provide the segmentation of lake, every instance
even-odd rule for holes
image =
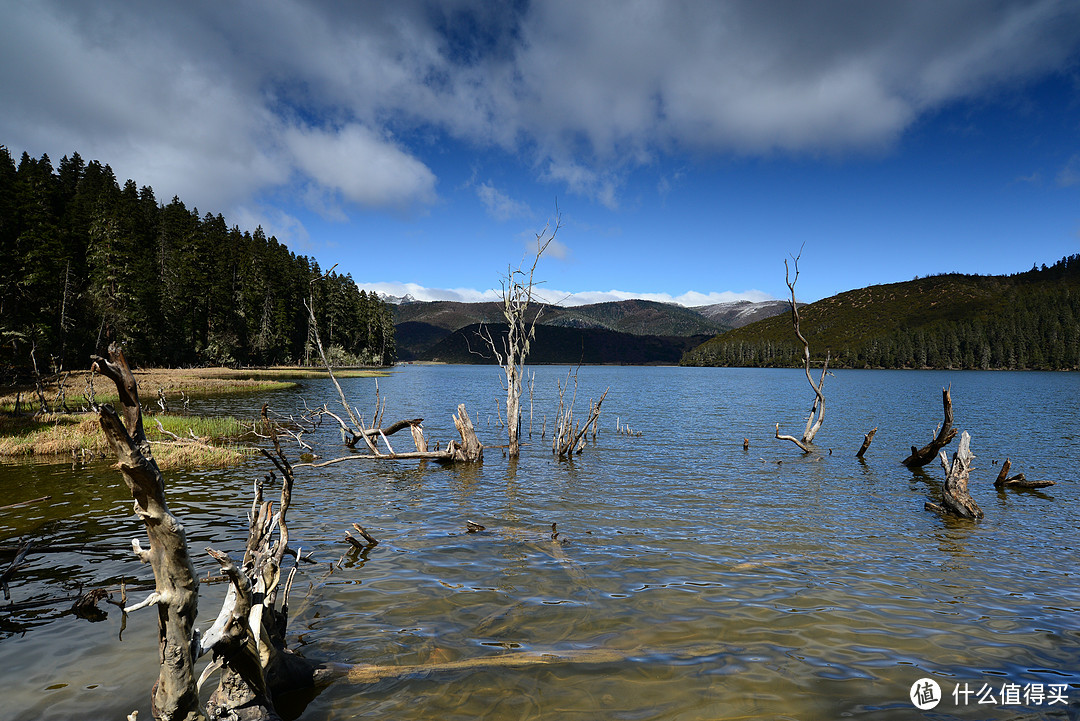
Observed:
[[[323,563],[302,568],[293,592],[290,644],[306,655],[346,663],[419,664],[525,651],[612,650],[617,659],[510,670],[421,674],[364,685],[333,684],[314,697],[283,704],[304,719],[739,719],[1076,718],[1080,711],[1080,584],[1078,580],[1080,373],[838,371],[826,381],[827,413],[813,455],[772,437],[776,421],[783,432],[800,435],[813,395],[801,370],[583,366],[578,375],[577,413],[584,419],[590,400],[610,388],[595,441],[570,462],[554,459],[549,446],[559,380],[566,381],[567,368],[537,367],[530,440],[528,391],[523,402],[525,449],[516,463],[489,446],[483,465],[446,467],[415,461],[360,461],[298,471],[290,522],[291,540]],[[149,691],[156,677],[156,618],[152,610],[123,615],[107,603],[108,618],[95,623],[59,612],[71,601],[0,615],[0,649],[5,719],[120,719],[136,708],[149,720]],[[10,584],[11,602],[65,596],[126,580],[145,589],[153,575],[130,554],[130,538],[145,538],[120,476],[105,463],[0,464],[1,505],[51,494],[51,503],[0,511],[0,539],[7,545],[24,536],[82,549],[34,555]],[[464,401],[486,446],[505,444],[504,429],[496,426],[496,399],[505,406],[498,368],[476,366],[402,366],[378,383],[387,422],[422,416],[429,441],[454,438],[451,414]],[[184,520],[200,574],[218,572],[202,549],[209,545],[240,554],[253,481],[269,464],[257,458],[237,469],[167,473],[170,507]],[[972,435],[972,494],[986,514],[980,522],[943,519],[922,506],[939,496],[944,475],[938,463],[914,473],[900,464],[912,445],[925,445],[942,419],[941,388],[951,384],[956,426]],[[254,417],[263,401],[285,415],[338,400],[328,381],[303,381],[299,388],[260,396],[206,401],[192,409]],[[996,491],[992,482],[1004,457],[1028,477],[1058,482],[1040,491]],[[348,453],[328,423],[305,437],[324,460]],[[932,712],[915,709],[908,691],[922,677],[937,681],[942,699]],[[352,402],[370,417],[377,381],[364,378],[341,381]],[[363,554],[350,552],[342,537],[357,521],[381,541]],[[202,586],[200,627],[210,626],[226,588]],[[865,431],[880,428],[863,462],[854,457]],[[407,433],[390,438],[397,450],[412,450]],[[485,525],[483,533],[465,533],[466,519]],[[616,420],[642,435],[616,434]],[[565,544],[550,541],[553,522]]]

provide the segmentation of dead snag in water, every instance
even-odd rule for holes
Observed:
[[[143,521],[151,546],[144,550],[137,539],[132,541],[133,550],[140,560],[151,565],[156,582],[155,589],[144,601],[126,610],[155,605],[158,613],[159,659],[159,676],[152,692],[152,708],[155,718],[191,721],[202,718],[194,672],[194,626],[198,610],[198,580],[189,554],[183,524],[168,510],[164,492],[165,484],[144,432],[136,382],[118,343],[112,343],[108,348],[109,359],[94,355],[92,369],[100,372],[116,384],[123,421],[110,404],[99,407],[99,421],[118,459],[118,467],[135,501],[135,512]]]
[[[575,370],[573,376],[575,385],[573,395],[568,404],[565,399],[565,393],[569,385],[570,375],[568,371],[566,384],[559,382],[559,397],[552,443],[552,451],[560,458],[567,458],[582,451],[586,442],[586,435],[590,427],[594,427],[598,419],[603,401],[610,389],[606,389],[598,401],[594,403],[590,399],[590,407],[589,414],[584,424],[579,426],[574,423],[573,414],[573,409],[576,399],[578,378]]]
[[[1022,472],[1010,477],[1008,475],[1011,465],[1010,459],[1006,458],[1002,465],[994,486],[1000,490],[1007,487],[1018,488],[1026,488],[1030,489],[1047,487],[1056,484],[1051,480],[1028,480]]]
[[[861,459],[870,446],[876,433],[879,428],[875,427],[868,432],[868,433],[864,435],[864,440],[859,450],[856,455],[856,457]]]
[[[352,523],[352,527],[364,540],[363,544],[347,531],[345,540],[355,547],[361,549],[370,546],[378,545],[378,540],[373,536],[363,527],[356,523]]]
[[[779,430],[780,426],[778,422],[775,425],[775,438],[782,440],[787,440],[792,442],[800,448],[805,453],[811,453],[811,448],[800,440],[790,435],[784,434],[780,434]]]
[[[804,367],[807,380],[815,394],[814,400],[801,438],[797,439],[792,436],[779,434],[779,423],[777,423],[775,437],[781,440],[789,440],[806,453],[810,452],[810,446],[823,423],[825,410],[825,397],[823,393],[823,384],[828,371],[830,353],[827,352],[823,363],[820,378],[816,384],[811,374],[811,357],[808,341],[801,332],[799,311],[795,293],[795,287],[799,274],[798,264],[801,257],[801,252],[793,258],[794,278],[790,274],[787,259],[785,259],[785,282],[790,292],[790,303],[793,329],[803,346]]]
[[[93,355],[93,368],[115,382],[122,407],[123,421],[109,404],[99,408],[100,422],[118,458],[118,466],[135,500],[135,510],[144,522],[151,547],[143,549],[137,539],[131,542],[137,556],[154,568],[155,590],[143,601],[123,609],[129,612],[152,605],[157,606],[159,625],[159,678],[152,691],[153,717],[173,721],[241,718],[245,721],[273,721],[280,718],[273,707],[273,692],[313,687],[319,665],[288,652],[284,642],[288,616],[288,598],[296,568],[283,577],[281,566],[285,554],[301,555],[288,547],[289,533],[286,521],[293,488],[292,467],[282,452],[274,426],[267,421],[276,454],[263,451],[283,476],[279,508],[275,513],[272,501],[262,501],[263,483],[257,482],[242,566],[237,567],[226,554],[208,548],[231,583],[215,624],[202,636],[193,627],[197,616],[198,584],[181,522],[167,510],[163,479],[144,434],[137,385],[118,344],[109,347],[110,360]],[[222,670],[220,683],[204,711],[199,705],[199,688],[218,668]],[[208,652],[215,658],[196,682],[194,661]],[[273,482],[276,476],[271,472],[266,480]]]
[[[526,271],[520,263],[517,269],[508,268],[507,274],[502,280],[502,312],[508,327],[506,336],[500,338],[499,344],[485,325],[479,334],[505,373],[506,391],[506,427],[508,435],[508,450],[510,458],[517,458],[520,454],[521,409],[520,405],[525,364],[535,332],[535,326],[543,311],[542,303],[529,321],[528,315],[529,309],[535,298],[534,291],[535,285],[534,276],[536,267],[544,251],[555,238],[562,224],[557,206],[553,230],[548,223],[536,236],[536,250],[530,265]]]
[[[957,431],[953,426],[953,411],[951,397],[951,386],[942,389],[944,419],[933,440],[921,449],[912,446],[910,455],[901,462],[909,468],[917,468],[925,466],[935,459],[940,451],[957,435]]]
[[[460,442],[452,440],[448,442],[446,450],[429,451],[418,424],[413,426],[413,436],[418,450],[414,452],[394,452],[390,448],[390,453],[386,454],[377,451],[371,454],[345,456],[317,463],[299,463],[295,467],[309,467],[318,468],[346,461],[379,459],[386,460],[433,460],[440,463],[461,462],[480,462],[483,458],[483,445],[477,437],[471,420],[468,415],[464,404],[459,404],[457,414],[452,418],[461,438]]]
[[[949,514],[965,518],[977,519],[983,517],[983,513],[968,491],[969,475],[972,461],[974,457],[970,449],[970,434],[964,431],[951,463],[943,450],[940,455],[942,466],[947,475],[943,490],[943,503],[939,505],[926,501],[925,508],[944,515]]]

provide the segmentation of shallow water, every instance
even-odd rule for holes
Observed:
[[[792,444],[772,439],[774,422],[797,436],[813,396],[802,373],[784,370],[606,367],[580,369],[577,410],[610,387],[597,439],[570,463],[553,459],[549,443],[558,379],[566,380],[566,368],[536,369],[532,441],[516,464],[489,446],[482,466],[441,467],[417,462],[352,462],[298,473],[290,526],[293,539],[325,564],[304,569],[294,591],[293,638],[304,654],[349,663],[416,664],[525,651],[616,650],[617,661],[417,675],[366,685],[332,684],[303,708],[301,719],[390,719],[1073,718],[1080,714],[1080,646],[1077,559],[1080,374],[840,371],[826,381],[828,410],[815,455],[803,456]],[[60,603],[32,612],[1,614],[0,665],[6,679],[4,719],[121,718],[135,708],[147,719],[156,647],[153,612],[131,613],[121,636],[121,615],[114,606],[98,624],[59,613]],[[51,503],[0,512],[0,540],[32,537],[85,546],[82,551],[33,555],[11,584],[13,603],[136,579],[145,586],[151,576],[130,554],[130,538],[141,536],[119,475],[105,464],[0,465],[3,504],[51,494]],[[456,403],[466,402],[486,445],[504,443],[495,424],[498,370],[471,366],[406,366],[378,382],[388,421],[423,416],[429,440],[449,440]],[[186,524],[192,547],[240,551],[251,482],[266,465],[257,459],[236,470],[168,473],[170,505]],[[970,432],[976,459],[971,492],[987,515],[978,523],[944,520],[922,508],[940,492],[940,466],[913,473],[899,464],[911,444],[925,444],[941,419],[941,387],[951,384],[957,427]],[[337,399],[324,381],[304,381],[299,389],[203,403],[201,409],[253,416],[263,401],[284,414]],[[951,693],[960,683],[970,688],[1064,684],[1065,703],[957,703]],[[1052,478],[1058,485],[1038,492],[996,492],[991,483],[1004,456],[1030,478]],[[934,711],[917,711],[907,697],[912,683],[925,676],[938,680],[945,698]],[[341,538],[355,520],[381,540],[365,554],[349,553]],[[349,397],[363,410],[374,407],[375,379],[343,379]],[[333,428],[304,436],[325,459],[344,454]],[[212,621],[225,588],[210,584],[200,600],[203,626]],[[853,458],[864,432],[880,427],[864,462]],[[467,518],[487,526],[480,535],[463,532]],[[644,435],[615,434],[616,418]],[[567,544],[555,545],[548,538],[553,521]],[[199,572],[213,572],[215,564],[199,552]],[[390,439],[399,450],[412,445],[404,433]]]

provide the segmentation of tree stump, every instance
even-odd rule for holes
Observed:
[[[950,388],[943,388],[943,402],[944,420],[935,437],[930,443],[920,449],[912,446],[910,455],[901,462],[909,468],[920,468],[932,462],[938,454],[956,435],[957,431],[953,426],[953,413]]]
[[[939,455],[942,465],[947,475],[943,491],[943,504],[939,505],[927,502],[925,507],[941,514],[950,514],[965,518],[976,519],[983,517],[983,513],[968,491],[969,475],[972,461],[974,457],[970,449],[970,434],[965,431],[962,435],[958,448],[950,463],[944,451]]]

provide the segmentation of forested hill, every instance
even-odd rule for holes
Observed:
[[[309,322],[304,300],[314,291],[314,306],[324,347],[340,362],[383,364],[393,362],[396,353],[391,310],[378,297],[359,291],[349,275],[336,274],[312,284],[323,272],[314,260],[291,252],[275,238],[230,227],[222,215],[189,210],[178,197],[167,204],[158,201],[152,188],[128,180],[121,188],[110,167],[94,160],[86,164],[77,153],[63,158],[55,170],[47,154],[35,160],[24,153],[17,167],[6,147],[0,146],[0,362],[7,374],[27,366],[32,348],[42,373],[53,364],[72,368],[87,366],[89,356],[111,340],[123,341],[129,360],[140,365],[275,364],[300,362],[306,355]]]
[[[817,361],[831,350],[831,364],[838,367],[1004,369],[1080,369],[1080,255],[1072,255],[1051,266],[1009,276],[941,275],[849,291],[800,308],[801,328]],[[802,350],[795,337],[788,313],[719,335],[684,355],[683,365],[800,366]]]
[[[631,362],[622,359],[630,357],[641,358],[640,362],[677,362],[687,341],[670,339],[712,335],[731,327],[704,316],[695,310],[672,304],[636,299],[567,307],[536,304],[529,309],[528,321],[533,321],[536,311],[543,310],[536,325],[566,328],[575,332],[547,334],[548,342],[566,345],[551,350],[556,356],[572,359],[558,362],[577,362],[583,343],[611,351],[611,356],[588,362],[607,363]],[[500,302],[466,303],[445,301],[403,303],[393,307],[400,353],[402,359],[431,359],[447,354],[446,349],[437,349],[436,345],[467,326],[482,323],[490,325],[505,323]],[[655,337],[658,343],[646,343],[627,337],[624,346],[638,350],[621,353],[614,350],[619,344],[612,340],[622,336]],[[658,349],[657,355],[651,358],[639,351],[646,348]],[[458,362],[478,362],[466,352]],[[601,343],[594,342],[599,338],[608,339]]]

